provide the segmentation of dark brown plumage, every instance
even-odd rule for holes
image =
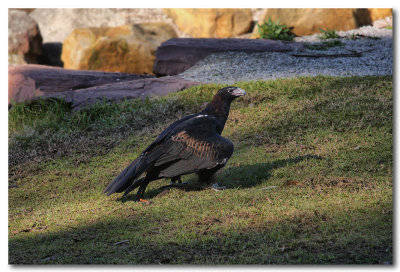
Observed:
[[[136,159],[112,181],[104,191],[108,195],[115,193],[124,192],[124,196],[139,186],[138,192],[135,197],[136,202],[143,197],[144,192],[149,182],[163,178],[171,178],[171,182],[180,181],[180,176],[192,173],[197,173],[200,182],[209,184],[213,181],[218,170],[224,167],[233,152],[234,147],[231,141],[221,136],[224,127],[229,114],[230,104],[236,98],[245,94],[245,91],[236,87],[226,87],[219,90],[204,110],[198,113],[186,116],[172,124],[157,137],[155,141],[146,148],[137,159]],[[144,177],[140,178],[143,173],[147,173]]]

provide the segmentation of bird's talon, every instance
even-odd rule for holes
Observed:
[[[141,198],[140,197],[139,202],[141,202],[145,204],[149,204],[151,202],[149,201]]]

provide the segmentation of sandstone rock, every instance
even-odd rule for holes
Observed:
[[[64,63],[65,68],[73,69],[94,70],[113,72],[120,72],[142,74],[151,74],[155,57],[155,53],[158,46],[164,41],[176,37],[176,34],[170,25],[162,23],[143,23],[131,26],[127,25],[112,28],[108,27],[93,28],[75,29],[67,38],[64,43],[61,58]]]
[[[113,9],[103,9],[99,8],[89,9],[55,8],[45,8],[47,9],[38,8],[30,13],[30,16],[38,22],[44,38],[44,42],[63,42],[66,37],[76,28],[97,27],[109,26],[110,27],[127,24],[123,16],[118,16]]]
[[[18,10],[8,10],[8,40],[9,64],[13,64],[38,63],[38,57],[41,53],[42,45],[42,38],[39,30],[38,25],[33,19],[28,16],[26,12]]]
[[[369,8],[368,11],[369,11],[371,20],[373,21],[381,19],[384,19],[385,17],[392,16],[392,9],[390,8]]]
[[[308,35],[316,33],[320,33],[320,29],[343,31],[357,28],[363,25],[370,24],[372,21],[368,10],[366,9],[331,8],[327,9],[321,8],[309,8],[311,9],[303,8],[270,8],[266,10],[263,21],[259,22],[260,25],[264,21],[268,21],[269,18],[275,22],[279,19],[280,23],[284,23],[289,27],[294,27],[293,31],[296,35],[301,36]],[[254,37],[259,37],[257,25],[256,24],[253,31]]]
[[[49,94],[60,93],[71,91],[78,89],[86,88],[115,82],[120,82],[145,78],[150,78],[150,76],[135,75],[118,73],[108,73],[89,71],[83,71],[71,70],[39,65],[22,65],[18,66],[9,67],[8,75],[9,85],[9,104],[13,102],[18,102],[29,101],[35,97]]]
[[[156,55],[156,59],[153,72],[157,75],[161,76],[168,75],[175,75],[181,73],[209,55],[213,53],[232,51],[238,51],[250,53],[270,51],[271,52],[283,52],[299,50],[303,49],[303,44],[278,41],[255,39],[205,39],[182,38],[178,39],[172,39],[165,42],[158,48]]]
[[[161,8],[76,8],[37,8],[29,14],[39,25],[44,43],[53,42],[62,43],[74,29],[80,28],[99,27],[115,27],[123,25],[130,25],[139,23],[154,22],[162,22],[170,24],[177,32],[178,28],[173,23],[171,18],[164,14]]]
[[[188,34],[192,37],[201,38],[225,38],[232,37],[251,31],[252,21],[252,14],[251,9],[206,9],[194,8],[190,9],[184,8],[178,8],[176,9],[172,8],[163,10],[167,15],[171,17],[180,30]]]

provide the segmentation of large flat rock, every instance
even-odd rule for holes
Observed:
[[[37,96],[42,96],[48,93],[53,93],[69,91],[91,87],[110,83],[147,78],[152,78],[152,76],[139,75],[119,73],[111,73],[92,71],[73,70],[47,66],[41,65],[21,65],[19,66],[10,66],[8,71],[9,89],[9,104],[12,102],[19,102],[28,101]]]
[[[299,43],[277,41],[261,39],[224,39],[204,38],[200,39],[192,38],[174,38],[176,39],[171,39],[161,44],[156,53],[156,59],[154,65],[153,72],[157,75],[161,76],[170,75],[176,75],[186,70],[191,67],[199,61],[211,54],[221,52],[234,51],[250,53],[261,52],[286,52],[299,50],[303,49],[303,44]]]
[[[62,98],[71,103],[73,108],[78,109],[98,101],[116,101],[133,98],[142,98],[154,95],[165,95],[172,92],[178,91],[200,83],[182,79],[178,76],[170,77],[156,78],[152,76],[117,73],[111,73],[91,71],[74,70],[38,65],[22,65],[20,66],[9,67],[9,105],[14,102],[18,102],[29,101],[39,97],[46,98]]]
[[[73,108],[77,110],[97,102],[108,101],[120,101],[125,99],[142,98],[153,96],[162,96],[188,88],[195,85],[199,85],[200,83],[195,82],[183,79],[179,76],[167,76],[169,77],[153,78],[149,78],[106,84],[94,87],[72,91],[53,93],[48,93],[42,97],[47,98],[63,98],[67,102],[71,103]]]

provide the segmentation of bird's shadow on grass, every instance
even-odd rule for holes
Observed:
[[[224,185],[228,188],[247,188],[255,186],[261,183],[270,178],[271,174],[273,170],[291,165],[296,164],[304,160],[313,159],[321,160],[325,158],[320,156],[311,154],[299,156],[293,158],[281,159],[269,162],[243,166],[229,169],[223,173],[219,179],[220,185]]]
[[[275,160],[275,161],[264,163],[260,163],[232,168],[225,170],[222,174],[218,176],[217,181],[219,185],[226,186],[227,189],[236,188],[247,188],[255,186],[270,178],[272,170],[298,163],[304,160],[313,159],[322,160],[323,157],[311,154],[299,156],[292,158]],[[198,178],[194,178],[189,180],[187,184],[177,184],[173,187],[165,186],[146,192],[144,196],[147,199],[151,199],[155,197],[159,197],[167,193],[170,189],[174,188],[189,191],[198,191],[210,187],[204,186],[196,182]],[[122,202],[130,201],[134,200],[135,195],[134,193],[124,197],[117,199]]]

